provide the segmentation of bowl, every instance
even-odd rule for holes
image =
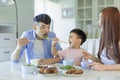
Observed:
[[[22,73],[25,74],[31,74],[37,71],[37,66],[36,66],[32,64],[25,64],[21,66],[22,70]]]
[[[39,59],[32,59],[30,60],[31,64],[38,65],[38,63]]]
[[[74,64],[72,59],[68,60],[63,60],[63,64],[64,66],[71,65],[72,66]]]

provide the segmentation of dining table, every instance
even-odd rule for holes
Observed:
[[[0,62],[0,80],[120,80],[120,71],[96,71],[89,69],[83,69],[83,71],[84,73],[77,76],[66,75],[64,74],[60,71],[56,74],[54,75],[49,75],[41,74],[36,72],[29,74],[23,74],[21,68],[22,63],[21,65],[21,63],[15,64],[13,64],[9,61],[2,61],[4,62]]]

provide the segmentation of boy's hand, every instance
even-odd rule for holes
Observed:
[[[53,38],[52,41],[52,45],[54,45],[60,40],[57,38]]]
[[[86,59],[91,59],[92,57],[92,55],[88,52],[86,50],[82,50],[83,57]]]

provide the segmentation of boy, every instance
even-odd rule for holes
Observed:
[[[82,59],[82,55],[83,57],[82,52],[84,50],[79,47],[86,41],[86,35],[82,30],[78,29],[74,29],[70,31],[69,40],[69,45],[71,46],[63,50],[58,50],[60,51],[56,50],[56,47],[55,49],[57,42],[60,40],[56,38],[55,37],[52,41],[52,50],[53,56],[59,56],[60,59],[64,59],[69,60],[67,59],[72,59],[74,63],[74,65],[79,66]]]

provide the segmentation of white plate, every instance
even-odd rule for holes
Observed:
[[[85,73],[79,74],[66,74],[66,70],[64,73],[63,71],[63,75],[68,76],[73,76],[77,77],[85,75],[83,74]]]
[[[39,73],[40,75],[45,76],[54,76],[58,74],[59,73],[47,74],[43,74]]]
[[[63,67],[61,66],[58,68],[60,69],[58,70],[63,72],[66,71],[68,70],[62,69],[60,67]],[[83,69],[79,66],[74,66],[76,70],[77,69]]]

